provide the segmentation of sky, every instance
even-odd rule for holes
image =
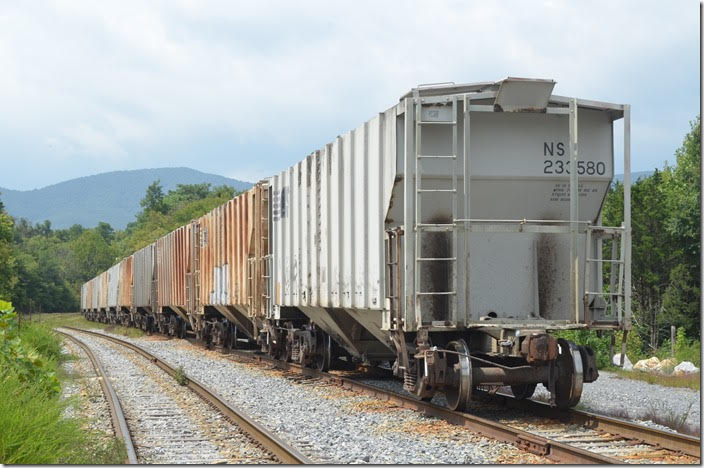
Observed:
[[[632,105],[632,171],[651,170],[675,159],[673,155],[699,111],[699,4],[696,0],[664,1],[311,1],[70,1],[0,1],[0,187],[27,190],[86,175],[115,170],[183,166],[251,182],[279,172],[397,102],[399,97],[419,83],[496,81],[511,76],[555,79],[555,94]],[[623,172],[621,142],[616,139],[616,172]]]

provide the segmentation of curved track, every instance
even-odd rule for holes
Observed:
[[[102,365],[89,347],[83,342],[77,338],[69,334],[56,330],[62,335],[69,339],[81,348],[86,354],[90,360],[97,375],[107,403],[110,410],[113,428],[118,439],[122,440],[125,445],[129,464],[138,464],[137,457],[133,443],[120,402],[109,380]]]
[[[221,398],[218,394],[192,378],[185,376],[185,385],[207,403],[218,410],[228,419],[244,431],[258,444],[273,455],[283,464],[307,464],[311,463],[307,458],[256,422],[247,415],[231,406]],[[63,328],[105,339],[136,352],[158,366],[169,375],[175,378],[181,372],[169,364],[138,346],[123,340],[107,335],[73,327],[64,326]]]

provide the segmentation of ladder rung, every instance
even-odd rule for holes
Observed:
[[[589,262],[608,263],[625,263],[621,260],[614,260],[600,259],[590,258],[586,260]]]
[[[454,189],[418,189],[417,191],[418,193],[431,192],[455,192],[458,190]]]
[[[418,292],[417,295],[429,296],[430,295],[453,295],[457,293],[454,291],[445,291],[443,292]]]
[[[417,155],[418,160],[419,159],[456,159],[456,155]]]
[[[415,260],[419,261],[455,261],[457,257],[438,258],[420,257]]]
[[[598,295],[617,296],[624,296],[624,294],[623,293],[613,292],[615,293],[603,292],[591,292],[587,291],[586,293],[585,291],[585,295]]]
[[[419,125],[456,125],[456,121],[417,121],[418,126]]]
[[[448,226],[430,226],[420,227],[419,225],[419,232],[452,232],[454,228],[453,224]]]

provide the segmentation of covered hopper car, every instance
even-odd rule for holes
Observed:
[[[83,286],[81,304],[87,317],[94,319],[117,313],[130,313],[114,320],[177,336],[190,334],[211,345],[225,348],[248,344],[271,355],[326,370],[339,358],[372,364],[388,361],[408,391],[425,400],[442,391],[453,409],[465,409],[476,387],[510,385],[516,398],[529,398],[540,382],[549,390],[553,406],[572,407],[580,400],[582,385],[598,379],[594,350],[553,336],[550,331],[567,329],[630,330],[630,106],[553,95],[553,80],[509,78],[498,82],[420,86],[401,97],[399,103],[319,149],[301,161],[152,244]],[[600,214],[614,174],[614,121],[624,118],[624,225],[603,227]],[[132,281],[130,294],[122,290],[124,277]]]

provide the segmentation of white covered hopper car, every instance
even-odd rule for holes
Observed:
[[[512,385],[515,394],[529,397],[538,382],[550,388],[555,405],[572,406],[579,400],[582,383],[597,379],[593,350],[548,335],[546,330],[584,328],[629,329],[630,314],[629,225],[601,227],[600,213],[614,173],[613,121],[626,117],[625,160],[628,175],[629,107],[552,95],[555,81],[511,78],[499,82],[420,87],[401,97],[399,103],[330,143],[272,179],[272,306],[265,342],[289,346],[295,359],[325,364],[332,347],[325,334],[351,356],[370,361],[391,360],[406,389],[425,399],[438,390],[446,392],[451,407],[464,408],[475,385]],[[605,241],[611,247],[608,258],[601,258]],[[612,273],[606,286],[603,265]]]

